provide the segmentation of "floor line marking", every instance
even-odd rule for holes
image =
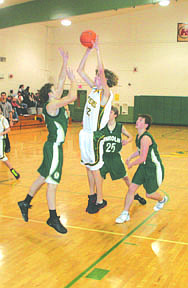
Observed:
[[[179,241],[168,240],[157,238],[148,237],[144,236],[133,235],[130,237],[136,238],[149,240],[156,241],[171,243],[176,244],[184,245],[188,245],[188,244],[187,242],[183,242]]]
[[[153,213],[149,215],[149,216],[133,229],[119,241],[106,252],[100,257],[92,264],[82,272],[70,282],[63,288],[68,288],[72,286],[90,270],[94,267],[106,257],[115,249],[130,236],[144,224],[152,217],[158,212],[153,212]]]

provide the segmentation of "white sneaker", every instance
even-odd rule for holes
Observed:
[[[168,197],[166,196],[163,197],[165,198],[161,201],[158,201],[156,205],[155,205],[153,209],[156,211],[158,211],[163,208],[164,204],[168,201]]]
[[[117,217],[115,222],[119,224],[123,223],[130,220],[130,216],[128,212],[129,211],[124,211],[119,215],[121,216]]]

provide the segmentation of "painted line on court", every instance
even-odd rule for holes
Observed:
[[[0,183],[8,182],[9,181],[13,181],[13,179],[7,179],[5,180],[1,180]]]
[[[186,242],[177,241],[169,240],[162,239],[158,238],[154,238],[142,236],[132,235],[131,237],[137,238],[139,239],[143,239],[155,241],[170,243],[182,245],[187,245],[188,247],[188,243]]]
[[[183,245],[188,245],[188,243],[186,242],[176,241],[163,239],[157,238],[146,237],[146,236],[133,235],[130,237],[144,239],[148,240],[164,242],[176,244]],[[120,236],[126,236],[124,237],[128,236],[122,233],[118,233],[109,231],[102,230],[90,229],[82,227],[70,226],[67,225],[66,227],[75,229],[86,230],[92,232],[106,233],[109,234]],[[23,221],[23,220],[24,219],[11,216],[0,215],[0,218],[5,218],[18,220]],[[30,222],[37,223],[46,224],[46,222],[37,220],[32,220],[32,219],[28,221]],[[138,245],[130,242],[124,242],[125,244],[136,245]],[[154,224],[146,224],[149,225],[156,225]],[[139,224],[142,225],[142,224],[143,223]],[[153,212],[156,213],[158,212]],[[136,229],[138,226],[135,228]]]
[[[83,227],[76,226],[66,225],[67,228],[69,228],[83,230],[92,232],[103,233],[114,235],[120,236],[124,236],[126,235],[125,233],[121,233],[109,231],[103,230],[92,229]],[[23,219],[22,218],[18,218],[13,216],[10,216],[0,215],[1,218],[5,218],[19,220],[23,221]],[[29,219],[29,222],[38,223],[46,224],[46,222],[37,220]]]
[[[144,224],[152,217],[158,212],[154,212],[149,216],[137,226],[126,235],[124,237],[105,253],[100,257],[92,264],[81,273],[69,283],[63,288],[68,288],[72,286],[90,270],[100,262],[106,257],[121,244],[125,240],[129,237]]]

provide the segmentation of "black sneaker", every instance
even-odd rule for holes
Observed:
[[[138,194],[137,193],[134,197],[134,200],[138,200],[139,203],[143,205],[144,205],[148,202]]]
[[[88,195],[88,205],[86,209],[86,213],[87,212],[91,214],[97,213],[99,210],[96,206],[97,195],[96,193],[92,195]]]
[[[23,201],[19,201],[18,204],[19,207],[21,211],[22,215],[23,218],[25,222],[28,222],[28,209],[32,207],[32,205],[28,204]]]
[[[14,177],[18,180],[20,178],[20,174],[13,168],[11,169],[10,170]]]
[[[96,203],[96,207],[97,206],[99,210],[107,206],[107,201],[103,199],[103,203],[99,204],[101,203]]]
[[[51,227],[52,227],[58,232],[63,234],[67,233],[67,230],[61,223],[59,219],[61,217],[60,216],[53,218],[49,218],[46,223]]]

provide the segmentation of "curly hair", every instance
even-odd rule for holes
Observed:
[[[118,77],[111,71],[107,69],[104,69],[104,73],[107,80],[107,84],[109,88],[110,86],[110,88],[117,85],[118,83]],[[98,69],[97,68],[96,73],[98,73]]]
[[[39,92],[41,104],[42,102],[43,104],[47,102],[49,99],[49,95],[47,94],[51,91],[51,87],[55,84],[50,83],[46,83],[40,90]]]

